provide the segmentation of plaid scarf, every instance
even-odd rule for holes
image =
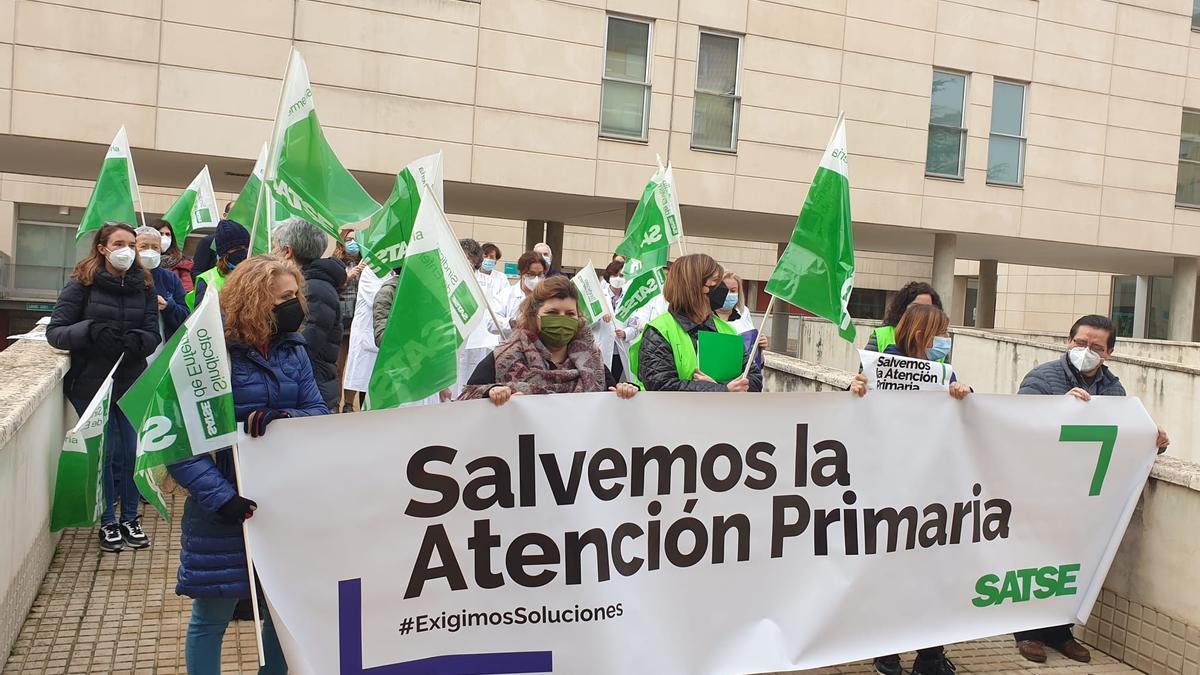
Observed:
[[[567,362],[560,367],[554,367],[549,351],[535,333],[522,329],[514,329],[510,337],[494,349],[496,381],[493,385],[471,385],[464,387],[459,399],[463,400],[486,397],[489,389],[495,385],[505,385],[522,394],[540,394],[597,392],[605,390],[605,373],[603,361],[587,325],[581,327],[567,348]]]

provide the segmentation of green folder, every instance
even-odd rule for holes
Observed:
[[[744,362],[744,341],[740,335],[731,335],[701,330],[698,334],[698,354],[699,370],[717,382],[726,383],[741,376]]]

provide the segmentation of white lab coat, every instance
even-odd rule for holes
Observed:
[[[374,338],[372,306],[376,295],[385,280],[375,274],[370,266],[365,266],[361,273],[357,292],[354,316],[352,320],[347,359],[344,369],[343,384],[344,389],[361,392],[367,391],[378,353]]]
[[[457,398],[478,365],[500,342],[499,332],[488,310],[484,308],[484,319],[475,329],[457,352],[457,380],[451,391],[454,398]],[[508,287],[506,278],[496,271],[489,275],[476,269],[475,275],[493,311],[500,317],[500,300],[496,291],[498,287],[494,279],[498,277],[503,280],[505,292]]]
[[[510,285],[509,281],[506,275],[498,270],[494,270],[490,275],[477,269],[476,274],[480,281],[482,287],[485,292],[490,292],[492,297],[499,297]]]
[[[744,334],[752,330],[758,329],[754,324],[753,319],[750,314],[748,308],[743,307],[737,309],[739,316],[738,320],[729,322],[739,335]]]
[[[509,333],[512,329],[512,323],[517,317],[520,306],[524,301],[526,296],[520,281],[507,287],[498,299],[494,308],[505,334]]]

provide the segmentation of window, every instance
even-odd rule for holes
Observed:
[[[15,242],[13,288],[17,295],[23,290],[31,297],[55,297],[68,281],[76,263],[88,253],[92,237],[85,237],[76,243],[74,238],[77,227],[53,223],[23,221],[18,223]]]
[[[651,26],[648,22],[611,16],[609,18],[605,52],[605,67],[602,83],[602,105],[600,125],[601,135],[640,140],[646,140],[650,93],[649,75]]]
[[[1010,185],[1021,185],[1023,178],[1023,165],[1026,140],[1024,136],[1024,113],[1026,85],[996,80],[994,84],[988,158],[987,181],[991,183]]]
[[[966,88],[966,75],[940,71],[934,71],[932,84],[930,120],[927,150],[926,175],[960,178],[963,176],[966,130],[963,126]]]
[[[692,146],[697,148],[732,151],[736,150],[738,120],[740,109],[739,83],[738,79],[741,41],[738,37],[701,31],[700,36],[693,115]]]
[[[885,312],[887,300],[887,294],[886,290],[853,288],[848,304],[848,310],[851,316],[860,319],[883,319]]]
[[[1182,117],[1176,199],[1177,204],[1191,206],[1200,206],[1200,112],[1184,110]]]
[[[1192,25],[1192,30],[1200,30],[1200,0],[1193,0]]]

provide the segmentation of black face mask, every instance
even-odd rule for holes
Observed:
[[[298,298],[294,298],[276,305],[273,310],[275,321],[275,336],[298,332],[305,318],[305,313]]]
[[[720,283],[708,291],[708,296],[710,303],[710,308],[714,311],[718,310],[722,308],[729,293],[728,287],[724,283]]]
[[[228,265],[231,270],[237,265],[241,263],[247,259],[248,252],[247,249],[240,249],[227,253],[224,257]]]

